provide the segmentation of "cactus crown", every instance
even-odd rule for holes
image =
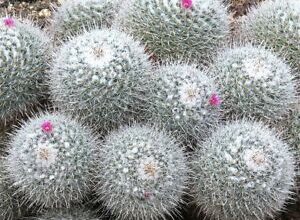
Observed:
[[[195,1],[177,0],[162,1],[152,0],[130,0],[121,8],[114,24],[117,27],[131,34],[144,43],[149,51],[162,60],[167,60],[171,58],[178,60],[184,58],[188,59],[191,61],[205,63],[210,60],[216,49],[225,38],[229,29],[226,10],[218,0],[193,0]]]
[[[44,207],[60,207],[69,206],[71,202],[80,202],[90,190],[90,172],[93,159],[93,153],[96,147],[96,140],[91,131],[67,116],[56,113],[51,115],[47,113],[36,118],[33,118],[26,122],[12,135],[6,163],[9,176],[16,187],[19,194],[32,205],[33,204]]]
[[[294,156],[287,145],[278,138],[276,134],[263,124],[257,122],[243,121],[236,121],[216,130],[211,137],[204,143],[199,148],[195,154],[193,163],[195,201],[206,213],[211,215],[217,219],[239,220],[254,219],[263,219],[269,216],[273,216],[275,211],[283,209],[284,203],[290,198],[292,189],[294,185],[295,169],[295,161]]]
[[[271,52],[260,47],[255,47],[251,45],[236,47],[226,50],[219,54],[214,66],[212,66],[211,72],[216,77],[221,93],[224,97],[223,106],[227,117],[232,118],[247,116],[269,119],[276,119],[280,118],[287,113],[291,106],[296,100],[296,92],[294,78],[291,74],[291,69],[283,60]]]
[[[179,147],[175,140],[159,130],[147,126],[139,125],[134,126],[122,128],[110,134],[106,139],[103,145],[100,149],[99,158],[95,175],[96,186],[95,191],[99,198],[117,219],[139,219],[143,220],[150,219],[159,219],[166,215],[170,215],[177,212],[177,205],[182,202],[182,198],[186,185],[188,170],[183,151]]]
[[[16,114],[24,111],[31,105],[38,103],[40,98],[47,93],[44,85],[43,83],[44,75],[47,68],[47,59],[49,51],[48,45],[49,41],[45,34],[31,23],[30,21],[20,21],[14,18],[8,17],[2,17],[0,20],[0,77],[1,86],[0,107],[0,120],[12,119]]]
[[[54,101],[58,107],[69,112],[80,115],[83,120],[102,126],[100,130],[109,130],[119,124],[124,123],[133,117],[132,114],[138,115],[142,104],[142,100],[149,88],[148,75],[151,69],[151,65],[148,60],[148,56],[144,53],[144,49],[139,43],[134,41],[127,35],[118,31],[104,29],[102,30],[94,30],[74,39],[63,46],[55,59],[53,69],[51,75],[51,89]]]

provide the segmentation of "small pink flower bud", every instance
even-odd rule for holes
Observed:
[[[4,20],[4,24],[5,26],[10,28],[15,27],[15,22],[13,18],[5,18]]]
[[[192,0],[181,0],[181,4],[183,8],[188,9],[190,9],[191,8],[193,4]]]
[[[53,125],[52,122],[48,121],[44,121],[41,127],[43,132],[46,133],[52,133],[53,129]]]
[[[216,94],[215,93],[213,94],[212,95],[209,100],[210,105],[215,106],[215,107],[220,106],[221,102],[222,102],[220,97]]]

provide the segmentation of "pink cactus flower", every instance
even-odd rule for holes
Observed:
[[[41,126],[43,132],[46,133],[52,133],[53,129],[53,125],[51,121],[44,121],[42,125]]]
[[[220,97],[215,93],[213,94],[212,95],[209,100],[210,105],[215,106],[213,107],[217,107],[220,106],[221,102],[222,102]]]
[[[192,0],[181,0],[181,6],[186,9],[190,9],[191,8],[193,4]]]
[[[4,25],[9,28],[15,27],[15,22],[13,18],[5,18],[4,21]]]

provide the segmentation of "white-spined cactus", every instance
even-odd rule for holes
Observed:
[[[95,30],[75,38],[64,45],[62,47],[55,57],[51,74],[51,91],[53,99],[57,106],[62,110],[78,115],[84,120],[95,124],[100,130],[105,131],[129,121],[133,118],[138,120],[139,114],[144,108],[145,98],[149,89],[151,64],[141,45],[125,34],[115,30]]]
[[[123,220],[127,219],[146,220],[150,219],[154,220],[163,219],[167,216],[177,213],[177,206],[183,201],[182,197],[186,188],[186,182],[188,178],[188,168],[185,155],[175,140],[164,132],[144,125],[136,125],[129,127],[124,127],[110,134],[100,148],[98,156],[98,162],[96,165],[94,181],[96,183],[94,188],[96,196],[113,215],[114,219]]]
[[[258,7],[251,10],[246,17],[242,18],[241,23],[241,33],[243,37],[258,44],[264,43],[267,46],[272,48],[286,58],[291,66],[297,69],[298,73],[297,77],[300,78],[300,61],[299,63],[300,51],[300,5],[298,0],[269,0],[261,3]]]
[[[207,214],[216,219],[229,220],[259,220],[274,216],[276,211],[284,209],[284,205],[290,197],[294,185],[295,169],[295,159],[287,144],[280,140],[273,131],[261,123],[246,121],[236,121],[218,129],[214,133],[210,138],[203,143],[195,153],[192,164],[194,184],[193,189],[195,203]]]
[[[33,219],[40,220],[99,220],[103,219],[100,217],[96,217],[96,215],[91,211],[76,207],[72,207],[71,209],[64,209],[60,210],[54,209],[56,210],[50,210],[43,214],[41,217],[35,218]]]
[[[204,64],[209,62],[219,46],[224,42],[229,31],[228,18],[227,19],[226,9],[219,0],[128,0],[121,8],[119,13],[113,26],[121,29],[131,34],[145,44],[148,50],[161,60],[169,60],[170,58],[182,60],[183,58],[192,61]]]
[[[162,125],[167,129],[173,132],[174,136],[178,137],[180,140],[189,141],[196,138],[203,137],[207,134],[211,127],[217,123],[219,118],[219,109],[221,102],[221,98],[219,95],[213,79],[208,76],[204,70],[202,71],[192,65],[182,64],[171,64],[160,67],[155,74],[156,80],[154,92],[152,95],[151,107],[149,108],[151,115],[151,119]]]
[[[296,84],[292,75],[290,67],[280,58],[275,54],[263,48],[250,45],[227,49],[220,53],[211,69],[211,73],[215,76],[221,93],[223,98],[223,102],[222,106],[227,117],[230,118],[254,117],[271,120],[279,119],[288,112],[292,104],[296,102]]]
[[[90,188],[90,173],[92,165],[94,152],[96,148],[97,141],[95,137],[89,129],[83,126],[78,122],[64,115],[57,113],[48,113],[31,119],[25,123],[12,135],[5,163],[9,178],[17,189],[16,194],[22,197],[23,201],[28,202],[29,207],[33,205],[40,207],[69,207],[71,203],[81,202],[89,192]]]
[[[46,88],[44,84],[45,73],[47,69],[48,54],[50,49],[48,45],[49,44],[49,40],[45,34],[36,27],[32,25],[30,21],[23,21],[8,17],[2,17],[0,20],[0,120],[2,121],[9,120],[15,117],[17,113],[23,112],[32,105],[39,103],[39,99],[46,93]]]
[[[53,35],[55,41],[62,41],[66,40],[70,36],[78,35],[82,33],[86,30],[92,28],[99,27],[97,28],[106,27],[110,27],[114,19],[119,7],[119,0],[66,0],[54,13],[52,24],[50,29]]]
[[[3,163],[3,159],[1,157],[0,162],[0,219],[11,220],[15,219],[21,216],[20,206],[17,201],[13,196],[13,192],[9,189],[9,185],[6,173],[4,169]]]

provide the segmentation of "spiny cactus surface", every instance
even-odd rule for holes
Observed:
[[[175,140],[164,132],[144,125],[134,125],[130,127],[125,127],[111,133],[105,140],[104,144],[100,148],[98,161],[94,179],[96,183],[94,190],[98,198],[113,215],[115,219],[123,220],[127,219],[146,220],[150,219],[155,220],[160,219],[164,219],[174,213],[178,213],[178,205],[183,202],[182,197],[186,188],[186,182],[188,178],[188,168],[185,155]]]
[[[130,37],[125,34],[118,31],[104,29],[102,30],[94,30],[76,38],[64,45],[58,53],[54,61],[51,76],[50,84],[53,100],[60,109],[78,115],[85,121],[95,124],[102,131],[110,130],[120,124],[125,123],[133,118],[138,120],[141,110],[143,110],[146,96],[150,87],[149,75],[151,68],[151,64],[148,60],[148,56],[144,52],[144,48]]]
[[[248,14],[248,15],[241,20],[241,35],[249,40],[258,44],[263,43],[269,47],[273,48],[277,52],[281,54],[283,58],[286,58],[291,66],[296,69],[298,78],[300,78],[300,61],[299,63],[300,51],[300,5],[298,0],[277,0],[273,1],[269,0],[261,3],[257,8],[253,8]]]
[[[222,106],[227,118],[255,117],[270,120],[278,119],[285,115],[291,107],[296,101],[296,84],[291,73],[291,68],[280,58],[272,52],[261,47],[257,47],[249,45],[227,49],[220,53],[211,69],[211,73],[215,77],[219,87],[220,92],[224,100]]]
[[[150,109],[152,120],[161,122],[165,128],[173,132],[175,136],[182,140],[188,141],[192,139],[198,138],[207,134],[211,127],[217,123],[219,118],[219,113],[221,102],[221,98],[219,95],[213,79],[207,75],[207,73],[198,69],[194,65],[178,64],[170,64],[160,67],[155,74],[157,78],[151,104],[152,108]]]
[[[46,88],[44,84],[45,73],[47,69],[48,65],[47,65],[49,49],[48,45],[49,40],[44,33],[28,21],[23,20],[23,21],[8,17],[2,17],[0,20],[0,82],[1,86],[0,93],[0,120],[5,121],[13,118],[18,113],[23,112],[30,106],[38,103],[41,98],[46,94]]]
[[[211,59],[219,45],[225,41],[229,26],[225,7],[217,0],[129,0],[121,8],[119,13],[113,26],[117,27],[131,34],[145,44],[148,50],[161,60],[169,60],[170,58],[178,60],[185,59],[204,64],[208,63]]]
[[[218,129],[214,133],[205,143],[203,143],[195,153],[192,163],[194,184],[193,190],[196,204],[207,214],[216,219],[235,220],[264,219],[268,217],[274,217],[277,211],[283,210],[285,202],[290,198],[292,190],[294,186],[295,168],[295,161],[294,156],[288,145],[279,139],[274,132],[264,125],[258,122],[242,121],[236,121]]]
[[[12,135],[5,163],[7,168],[8,174],[13,184],[17,189],[17,193],[27,202],[29,207],[33,205],[41,207],[69,207],[71,203],[81,202],[90,191],[90,174],[93,158],[93,154],[97,143],[96,139],[90,130],[84,127],[78,122],[64,115],[57,113],[48,114],[48,113],[31,119],[25,123]]]
[[[54,13],[51,29],[55,41],[65,41],[70,36],[78,35],[82,33],[86,30],[95,27],[101,28],[102,27],[110,27],[114,19],[119,7],[119,0],[67,0],[63,2],[62,6],[58,8]]]

